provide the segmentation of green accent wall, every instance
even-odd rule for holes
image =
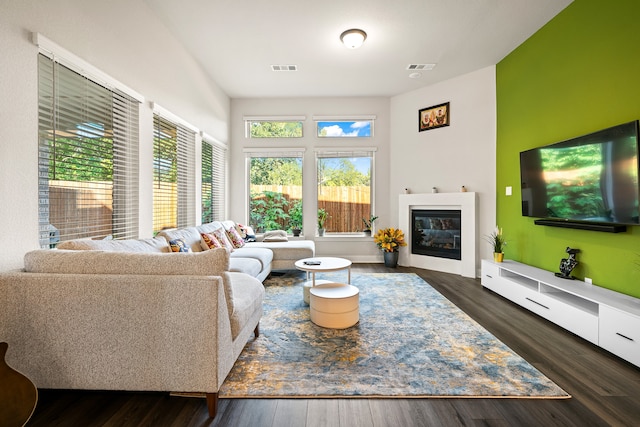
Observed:
[[[640,0],[576,0],[496,66],[497,90],[497,174],[497,221],[508,243],[504,257],[552,271],[558,271],[560,260],[566,257],[565,247],[579,248],[582,252],[576,257],[580,263],[573,273],[579,278],[590,277],[594,284],[640,298],[640,226],[627,226],[627,232],[618,234],[534,225],[534,219],[521,216],[519,161],[520,151],[553,143],[640,118]],[[505,186],[513,186],[513,196],[505,196]]]

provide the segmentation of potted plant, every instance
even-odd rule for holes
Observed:
[[[300,236],[302,231],[301,227],[301,223],[295,222],[296,221],[291,221],[291,231],[294,237],[298,237]]]
[[[365,226],[364,230],[365,235],[370,236],[372,231],[373,224],[378,218],[378,216],[372,216],[374,215],[370,216],[369,220],[362,218],[362,220]]]
[[[323,236],[325,231],[324,225],[328,217],[328,213],[325,209],[321,208],[319,208],[317,213],[317,217],[318,233],[319,236]]]
[[[289,214],[290,218],[289,223],[293,236],[297,237],[300,236],[302,229],[302,200],[296,200],[291,208],[290,207]]]
[[[392,228],[379,229],[374,237],[374,241],[379,248],[383,251],[385,266],[395,268],[397,265],[399,247],[408,246],[404,238],[403,230]]]
[[[502,233],[502,229],[497,226],[493,233],[486,237],[486,240],[491,244],[493,248],[494,260],[496,262],[502,262],[504,258],[504,254],[503,250],[507,243]]]

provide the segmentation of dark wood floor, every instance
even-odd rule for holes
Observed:
[[[413,268],[386,269],[382,264],[356,264],[352,274],[360,272],[415,272],[507,345],[536,367],[570,394],[573,398],[565,400],[491,399],[221,399],[217,417],[213,420],[208,418],[204,399],[172,397],[165,393],[90,392],[41,390],[39,403],[29,426],[244,426],[250,427],[319,426],[539,426],[640,426],[640,369],[538,317],[481,287],[479,280],[469,279],[454,275]]]

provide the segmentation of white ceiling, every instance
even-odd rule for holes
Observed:
[[[216,83],[232,98],[344,96],[393,96],[492,65],[497,63],[567,6],[572,0],[336,0],[145,0],[175,36],[196,59]],[[340,44],[339,35],[348,28],[360,28],[369,35],[361,49],[351,50]],[[423,71],[420,78],[410,79],[407,65],[417,63],[437,63],[433,71]],[[297,65],[298,71],[271,71],[271,65]]]

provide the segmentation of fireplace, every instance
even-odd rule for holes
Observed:
[[[451,273],[456,273],[466,277],[478,277],[476,253],[477,244],[476,221],[476,193],[470,192],[399,194],[399,228],[405,230],[408,246],[400,248],[399,265],[421,268]],[[445,232],[450,234],[448,243],[440,243],[441,248],[433,245],[427,250],[438,250],[438,254],[426,255],[422,253],[416,253],[412,245],[415,239],[418,243],[418,251],[425,250],[426,243],[431,235],[440,234],[443,239]],[[419,219],[423,215],[421,211],[437,211],[436,216],[440,216],[440,223],[444,219],[446,224],[443,228],[448,229],[436,232],[438,225],[434,226],[435,230],[431,232],[431,219],[422,219],[422,226],[414,227],[413,210]],[[456,229],[449,222],[459,221],[460,226]],[[451,214],[451,211],[456,211],[456,218],[442,216]],[[413,238],[416,233],[419,238]],[[447,255],[441,256],[444,251]],[[456,253],[454,258],[451,253]],[[429,227],[425,226],[428,221]],[[458,230],[456,235],[454,230]]]
[[[458,260],[461,260],[462,251],[461,250],[461,210],[453,210],[420,209],[411,209],[411,253],[414,254]]]

